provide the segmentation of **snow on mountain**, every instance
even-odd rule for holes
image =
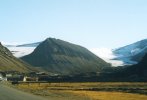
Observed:
[[[107,48],[94,48],[89,50],[91,50],[91,51],[100,57],[105,58],[114,58],[115,56],[113,54],[112,50]]]
[[[15,57],[19,57],[18,58],[29,54],[33,52],[35,48],[36,47],[7,47],[12,53]]]
[[[41,42],[37,42],[35,43],[31,43],[25,44],[19,45],[21,44],[17,45],[16,44],[14,45],[5,45],[12,53],[14,56],[20,58],[18,57],[22,57],[29,54],[33,52],[34,50]],[[119,60],[114,60],[112,59],[116,57],[115,56],[112,51],[111,49],[105,48],[94,48],[89,50],[107,62],[112,64],[114,66],[122,66],[123,64],[123,62]]]
[[[112,51],[113,53],[113,54],[117,57],[113,59],[117,60],[120,60],[124,62],[124,63],[128,65],[129,63],[130,65],[138,63],[147,52],[147,39],[145,39],[140,41],[139,41],[129,45],[116,49]]]
[[[139,41],[129,45],[116,49],[112,50],[113,49],[103,48],[99,48],[89,49],[98,56],[100,57],[107,62],[112,64],[112,66],[117,66],[130,65],[137,64],[147,52],[147,39],[146,39]]]
[[[89,49],[89,50],[101,58],[107,62],[113,64],[111,65],[115,67],[118,66],[123,66],[124,65],[123,61],[119,60],[117,60],[113,59],[117,57],[117,55],[116,57],[112,51],[112,49],[104,48],[91,48],[93,49]]]
[[[89,50],[107,62],[112,64],[112,66],[117,66],[130,65],[138,63],[147,52],[147,39],[146,39],[139,41],[135,43],[116,49],[111,50],[113,49],[104,48],[95,48],[89,49]],[[13,54],[13,55],[17,57],[21,57],[29,54],[33,52],[34,50],[41,42],[37,42],[35,43],[31,43],[19,45],[5,45]]]
[[[89,50],[101,58],[107,62],[112,64],[112,66],[122,66],[124,65],[123,61],[114,59],[118,56],[115,56],[112,51],[112,49],[104,48],[92,48],[94,49],[89,49]],[[34,43],[19,45],[5,45],[12,53],[14,56],[19,58],[29,54],[33,52],[35,48],[39,45],[40,42],[36,42],[38,43]]]
[[[20,58],[18,57],[22,57],[29,54],[33,52],[34,50],[41,42],[37,42],[35,43],[26,44],[18,45],[5,45],[12,53],[14,56]]]

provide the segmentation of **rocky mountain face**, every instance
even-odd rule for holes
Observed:
[[[33,69],[30,65],[19,59],[15,58],[9,50],[0,43],[0,71],[12,71],[27,72],[33,70]]]
[[[28,55],[21,58],[23,60],[34,66],[42,68],[49,71],[50,72],[61,74],[73,74],[80,73],[93,72],[97,72],[103,70],[104,68],[108,68],[110,65],[103,60],[98,57],[85,48],[78,45],[73,44],[62,40],[51,38],[49,38],[47,39],[41,43],[40,44],[32,53]]]

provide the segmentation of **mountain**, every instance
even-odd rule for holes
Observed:
[[[147,75],[147,54],[146,54],[139,63],[130,67],[127,68],[129,69],[127,69],[129,73],[131,73],[139,77],[145,77],[146,79]]]
[[[115,68],[115,70],[111,71],[113,72],[108,75],[107,74],[107,78],[113,81],[128,81],[126,82],[131,81],[135,81],[139,82],[140,81],[145,82],[147,81],[146,76],[147,78],[147,54],[145,54],[145,55],[139,63],[131,66],[119,67]]]
[[[116,57],[114,59],[120,60],[124,62],[126,64],[132,64],[130,65],[135,64],[137,64],[147,52],[147,39],[145,39],[137,42],[123,47],[113,50],[113,52]]]
[[[0,43],[0,71],[12,71],[27,72],[32,70],[35,68],[33,68],[28,64],[21,60],[14,57],[10,51]]]
[[[114,66],[119,66],[130,65],[137,64],[147,52],[147,39],[145,39],[140,41],[139,41],[135,43],[129,45],[116,49],[100,48],[95,48],[89,50],[98,56],[108,63],[111,63],[113,67]],[[36,42],[34,43],[29,43],[18,45],[5,45],[12,53],[15,57],[19,58],[27,55],[32,53],[35,49],[41,42]]]
[[[33,52],[34,50],[41,42],[37,42],[35,43],[24,44],[18,45],[5,45],[12,53],[14,56],[19,58],[29,54]]]
[[[93,72],[97,72],[102,70],[110,65],[103,60],[98,57],[92,53],[87,49],[78,45],[73,44],[59,39],[51,38],[49,38],[44,41],[30,54],[21,58],[23,60],[34,66],[43,68],[44,69],[49,71],[50,72],[61,74],[73,74],[80,73]]]

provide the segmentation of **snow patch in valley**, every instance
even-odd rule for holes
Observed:
[[[27,44],[23,43],[23,44],[18,43],[20,44],[15,43],[11,43],[13,44],[3,42],[3,43],[12,53],[15,57],[19,58],[32,53],[34,50],[41,42],[31,43]]]
[[[13,54],[14,56],[19,58],[29,54],[33,52],[35,48],[36,47],[13,47],[9,46],[11,47],[7,47]]]
[[[115,56],[113,54],[112,50],[107,48],[94,48],[89,50],[91,51],[97,55],[102,58],[114,58]]]
[[[112,49],[106,48],[93,48],[91,49],[90,50],[90,51],[97,55],[97,56],[101,58],[107,62],[113,64],[111,65],[115,67],[119,66],[123,66],[124,65],[123,61],[119,60],[115,60],[114,58],[118,57],[114,55],[112,51]]]

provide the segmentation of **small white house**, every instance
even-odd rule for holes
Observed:
[[[3,79],[3,77],[1,73],[0,74],[0,81],[4,80]]]
[[[0,81],[7,81],[7,78],[2,75],[4,74],[0,73]]]
[[[6,77],[12,77],[12,74],[6,74]]]
[[[0,73],[0,81],[3,81],[4,79],[3,75]]]
[[[27,76],[24,76],[23,81],[26,82],[27,80]]]
[[[24,76],[23,80],[24,82],[29,81],[38,81],[38,77],[30,77]]]

